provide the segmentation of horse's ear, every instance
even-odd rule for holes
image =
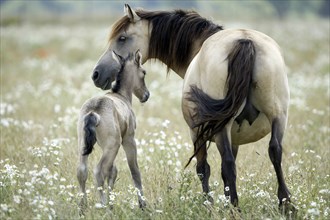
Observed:
[[[125,4],[124,9],[125,15],[129,18],[131,22],[135,22],[140,20],[141,19],[136,13],[128,4]]]
[[[137,65],[142,66],[142,55],[140,51],[141,50],[137,50],[135,54],[135,61]]]
[[[114,51],[112,51],[112,56],[117,63],[121,65],[122,65],[123,61],[123,57],[122,57],[119,55]]]

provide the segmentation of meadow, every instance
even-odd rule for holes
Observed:
[[[76,127],[78,111],[87,98],[104,92],[95,87],[91,79],[91,72],[99,57],[106,48],[111,22],[104,21],[99,23],[78,22],[64,23],[25,23],[0,26],[1,46],[1,114],[0,196],[0,219],[79,219],[78,204],[80,197],[76,171],[78,160]],[[213,143],[209,149],[211,195],[214,199],[214,205],[208,205],[203,196],[200,182],[195,172],[195,160],[187,169],[183,169],[193,150],[188,129],[182,116],[180,102],[181,98],[182,80],[174,73],[166,74],[166,67],[158,61],[149,61],[144,65],[147,72],[146,81],[151,94],[149,101],[142,105],[134,98],[133,106],[137,119],[138,162],[140,167],[147,207],[144,211],[139,209],[137,199],[123,150],[117,156],[118,179],[108,201],[114,208],[100,206],[92,172],[102,154],[97,146],[89,159],[88,204],[85,219],[287,219],[278,210],[276,174],[268,156],[268,136],[258,142],[241,146],[237,160],[237,182],[241,213],[233,213],[228,200],[224,197],[220,169],[220,155]],[[330,219],[330,107],[329,50],[330,34],[329,21],[320,19],[302,20],[293,19],[280,21],[246,21],[242,23],[224,22],[225,27],[237,27],[252,28],[263,32],[274,38],[282,48],[288,69],[288,75],[291,93],[289,120],[284,140],[283,167],[287,184],[292,194],[292,201],[298,209],[296,219]]]

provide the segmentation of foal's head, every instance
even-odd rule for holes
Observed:
[[[142,66],[142,56],[139,50],[134,53],[136,54],[130,53],[125,59],[112,50],[112,56],[115,61],[120,67],[120,68],[114,83],[112,83],[111,88],[114,93],[124,93],[130,96],[132,92],[142,103],[148,100],[150,94],[145,84],[145,78],[146,72]]]

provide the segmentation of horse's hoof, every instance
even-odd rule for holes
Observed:
[[[281,213],[281,214],[286,216],[290,219],[295,219],[296,216],[298,211],[298,207],[297,209],[294,204],[289,201],[284,201],[286,202],[282,202],[279,206],[279,210]]]
[[[242,219],[242,215],[241,210],[238,206],[232,206],[234,207],[230,209],[230,212],[232,219]]]
[[[147,205],[145,201],[144,200],[140,200],[139,203],[139,208],[143,210],[145,209]]]
[[[208,194],[204,193],[204,199],[205,197],[206,201],[204,201],[204,206],[206,204],[210,205],[214,205],[214,200],[212,196]]]

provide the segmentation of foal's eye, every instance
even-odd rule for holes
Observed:
[[[126,39],[126,37],[124,36],[120,36],[118,40],[121,42],[124,42]]]
[[[146,71],[144,69],[142,72],[144,75],[145,76],[146,75]]]

